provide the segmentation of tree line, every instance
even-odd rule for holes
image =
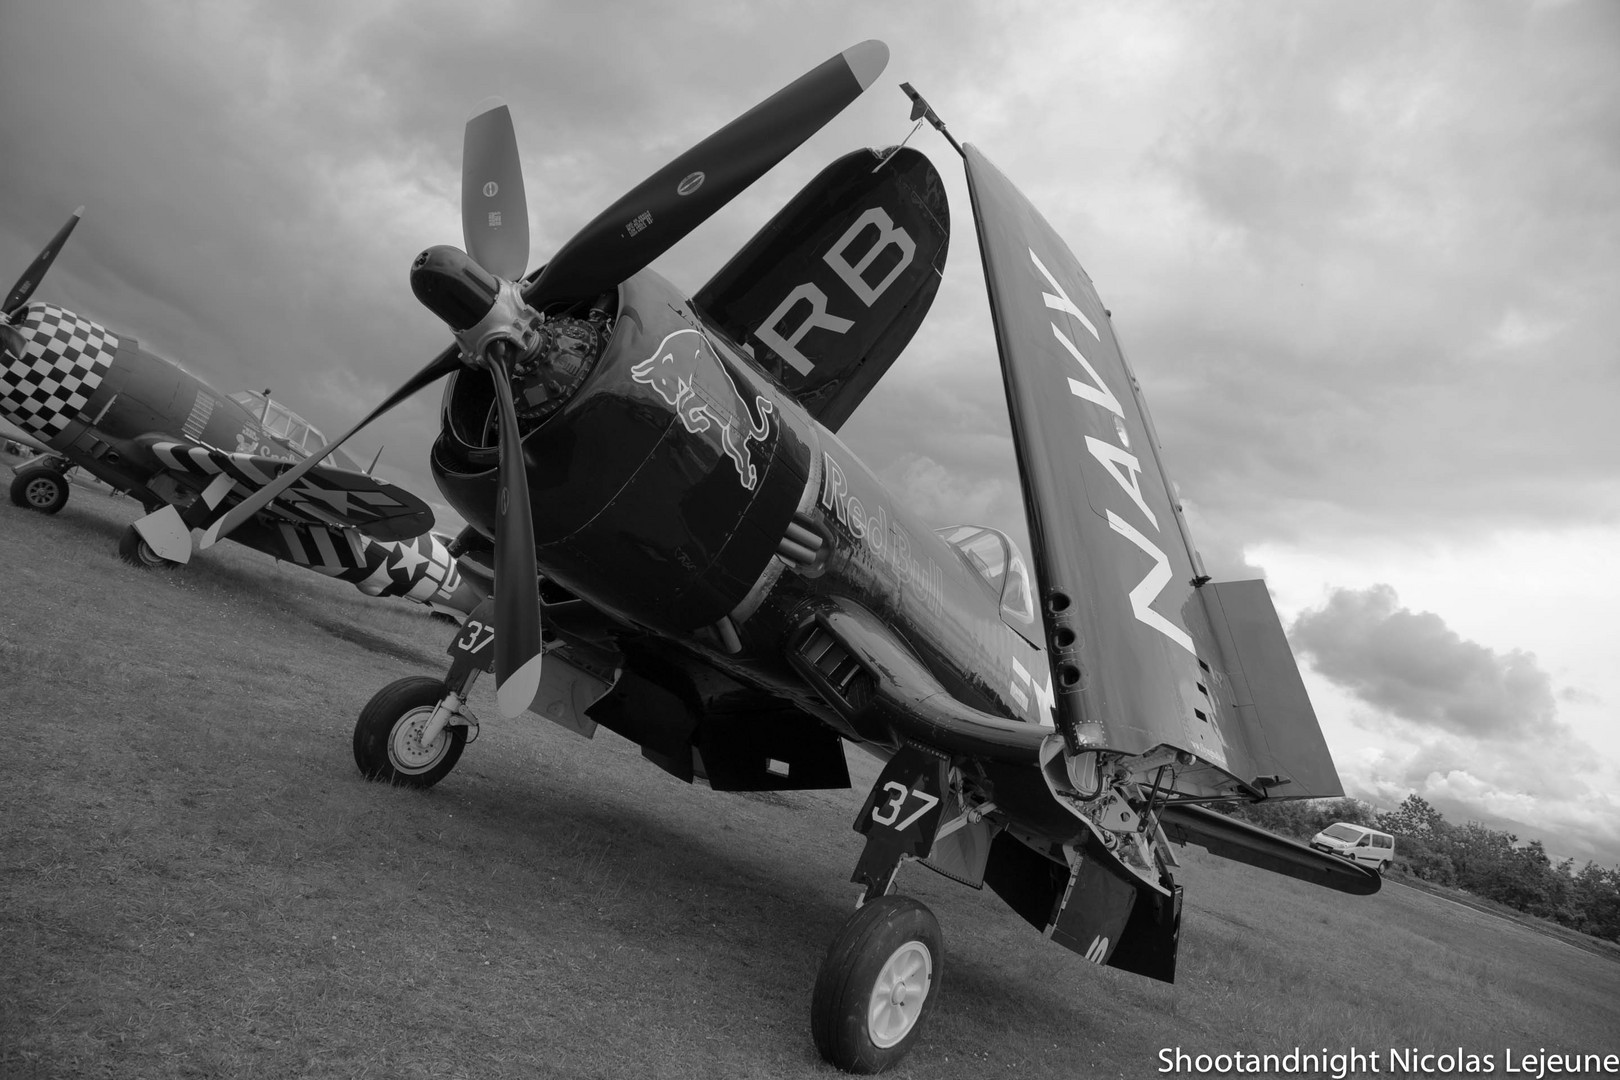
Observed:
[[[1393,869],[1434,884],[1454,887],[1594,936],[1620,942],[1620,869],[1602,867],[1590,860],[1577,871],[1571,858],[1554,864],[1539,839],[1520,845],[1516,835],[1474,822],[1451,824],[1422,797],[1413,792],[1394,811],[1380,812],[1357,799],[1268,801],[1225,808],[1228,814],[1305,842],[1328,825],[1339,821],[1371,827],[1397,836]]]

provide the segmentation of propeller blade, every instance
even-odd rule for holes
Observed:
[[[342,436],[283,472],[269,484],[255,492],[218,519],[204,532],[198,543],[199,550],[210,547],[261,510],[360,430],[405,399],[424,387],[461,367],[460,346],[452,344]]]
[[[81,217],[85,207],[80,206],[76,210],[15,283],[0,307],[0,311],[8,317],[26,303]]]
[[[486,99],[467,123],[464,136],[462,191],[462,214],[465,249],[484,269],[503,279],[517,281],[524,275],[529,255],[529,227],[525,193],[514,129],[509,108],[497,98]]]
[[[700,142],[630,191],[567,241],[523,294],[526,302],[537,308],[560,298],[595,298],[643,268],[702,223],[820,129],[876,80],[888,61],[887,45],[869,39],[829,59]]]
[[[526,711],[538,691],[541,675],[541,625],[533,528],[525,463],[508,368],[499,349],[489,359],[498,402],[500,459],[494,561],[494,589],[496,600],[495,666],[498,707],[503,715],[511,719]]]

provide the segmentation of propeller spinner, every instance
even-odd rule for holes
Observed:
[[[356,432],[418,390],[464,365],[489,371],[495,386],[500,450],[495,545],[497,700],[502,714],[515,717],[529,706],[540,682],[541,638],[533,517],[511,380],[513,367],[536,351],[545,321],[539,310],[564,299],[590,300],[616,288],[701,224],[827,123],[874,82],[888,62],[888,48],[871,39],[834,56],[700,142],[629,191],[566,242],[532,283],[520,288],[528,256],[527,210],[510,111],[497,101],[486,102],[466,126],[462,199],[465,252],[445,245],[427,249],[412,264],[413,293],[449,327],[457,339],[324,452],[309,457],[230,510],[204,534],[199,546],[208,547],[268,504]]]

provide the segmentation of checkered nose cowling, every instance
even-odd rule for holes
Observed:
[[[0,413],[28,433],[49,441],[80,415],[110,366],[118,346],[118,338],[104,328],[69,311],[49,304],[33,303],[13,318],[12,324],[25,342],[21,357],[6,350],[0,368]]]

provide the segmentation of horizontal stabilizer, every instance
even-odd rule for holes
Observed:
[[[1193,843],[1218,856],[1354,895],[1370,895],[1379,891],[1383,879],[1376,872],[1279,836],[1256,826],[1202,807],[1170,805],[1163,812],[1159,822],[1169,840],[1182,844]]]

